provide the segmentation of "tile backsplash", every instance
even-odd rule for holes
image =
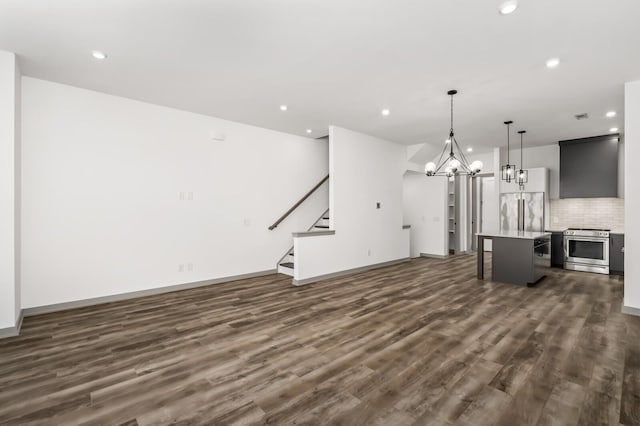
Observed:
[[[572,227],[613,229],[613,231],[624,232],[624,199],[620,198],[573,198],[569,199],[556,199],[550,201],[550,228],[553,230],[561,230]]]

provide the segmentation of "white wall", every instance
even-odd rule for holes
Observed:
[[[428,177],[423,173],[409,172],[404,175],[403,184],[403,210],[404,224],[411,225],[410,231],[411,257],[418,257],[422,254],[441,256],[446,256],[448,252],[447,231],[447,177]]]
[[[19,127],[20,119],[20,88],[18,84],[20,77],[16,56],[12,53],[0,51],[0,330],[15,327],[20,313],[20,278],[18,270],[19,258],[20,233],[16,231],[16,224],[19,224],[20,202],[20,131]]]
[[[330,225],[336,234],[329,236],[294,238],[296,260],[295,279],[300,281],[328,274],[409,257],[409,230],[403,230],[403,176],[406,164],[406,147],[401,145],[333,126],[330,129],[330,202],[331,214]],[[381,202],[381,209],[376,209],[376,202]]]
[[[637,220],[640,216],[640,191],[632,185],[625,185],[625,268],[624,291],[624,306],[631,308],[640,309],[640,264],[637,256],[640,256],[640,224]],[[637,166],[640,161],[640,81],[636,81],[625,84],[625,182],[635,183],[640,182],[640,170]]]
[[[328,147],[326,142],[291,135],[31,78],[23,78],[23,210],[22,239],[23,307],[27,308],[275,269],[278,260],[292,244],[291,232],[306,230],[328,206],[327,184],[273,232],[266,228],[328,173]],[[226,133],[226,141],[212,140],[211,134]]]
[[[15,91],[15,119],[14,123],[15,141],[15,160],[14,181],[15,195],[14,218],[15,222],[14,233],[14,249],[15,296],[15,314],[17,319],[20,316],[22,304],[22,274],[21,270],[22,256],[22,83],[21,85],[22,78],[17,59],[15,65],[14,83]]]

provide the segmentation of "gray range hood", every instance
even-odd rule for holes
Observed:
[[[613,134],[588,138],[560,141],[560,165],[559,198],[579,198],[618,197],[618,154],[620,134]]]

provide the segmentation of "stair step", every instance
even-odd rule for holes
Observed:
[[[294,268],[294,263],[292,262],[284,262],[286,263],[281,263],[280,266],[292,269]]]
[[[328,229],[329,229],[329,226],[327,225],[316,225],[315,228]]]

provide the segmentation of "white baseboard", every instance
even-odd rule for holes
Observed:
[[[277,270],[273,269],[264,271],[201,281],[168,286],[113,295],[60,303],[29,308],[23,309],[24,316],[31,316],[71,309],[95,305],[131,299],[183,290],[217,284],[275,274]]]
[[[347,275],[363,272],[388,266],[412,260],[409,258],[403,258],[401,259],[379,263],[356,268],[345,270],[313,277],[300,280],[293,279],[292,283],[297,286],[305,285],[320,281]]]
[[[622,313],[636,316],[640,316],[640,308],[637,308],[623,305],[621,311]]]
[[[449,257],[448,255],[440,255],[424,253],[420,253],[420,257],[430,258],[441,259],[445,259]]]
[[[16,321],[16,325],[11,327],[1,328],[0,331],[0,339],[5,338],[19,336],[24,315],[24,311],[22,309]]]

